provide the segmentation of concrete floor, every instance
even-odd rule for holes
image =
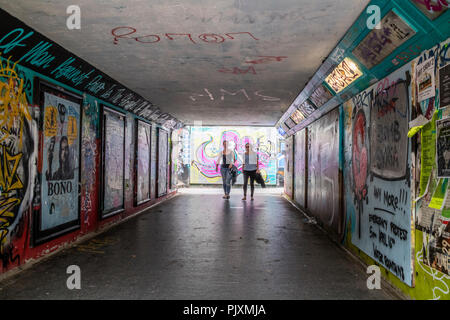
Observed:
[[[76,247],[65,250],[0,283],[0,299],[184,299],[188,300],[231,299],[246,300],[259,299],[394,299],[385,290],[368,290],[366,286],[367,276],[362,269],[314,225],[308,223],[304,216],[280,195],[278,188],[261,193],[259,188],[254,201],[241,202],[242,190],[232,190],[230,201],[222,200],[219,189],[190,189],[134,218]],[[74,264],[81,268],[81,290],[69,290],[66,286],[66,267]]]

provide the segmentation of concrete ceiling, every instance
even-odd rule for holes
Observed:
[[[369,0],[211,0],[136,0],[130,1],[108,0],[0,0],[0,7],[144,97],[165,112],[169,113],[187,124],[202,121],[203,125],[274,125],[365,7]],[[74,3],[81,8],[81,30],[69,30],[66,26],[66,8]]]

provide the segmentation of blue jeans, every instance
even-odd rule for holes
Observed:
[[[227,167],[225,168],[221,167],[221,174],[222,176],[224,193],[227,195],[229,195],[231,190],[231,185],[232,177],[230,169]]]

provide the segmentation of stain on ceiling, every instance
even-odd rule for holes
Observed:
[[[152,102],[156,106],[189,125],[200,120],[203,125],[253,125],[274,126],[312,76],[366,6],[370,0],[353,1],[343,0],[232,0],[228,1],[206,0],[143,0],[127,1],[105,0],[0,0],[1,8]],[[67,15],[66,10],[69,5],[78,5],[81,10],[81,30],[69,30],[66,26]]]

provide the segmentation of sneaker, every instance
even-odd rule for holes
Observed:
[[[241,199],[244,201],[246,201],[246,197],[245,196]]]

